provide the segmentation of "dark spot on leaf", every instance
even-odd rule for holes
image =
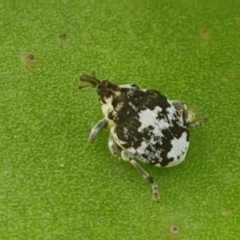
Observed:
[[[79,91],[80,90],[86,87],[84,86],[80,86],[82,85],[78,86]]]
[[[34,61],[35,60],[35,56],[33,54],[29,54],[27,57],[29,61]]]
[[[68,36],[64,33],[62,34],[61,35],[60,33],[59,38],[65,40],[67,37]]]
[[[211,33],[210,30],[206,29],[202,29],[201,32],[201,37],[205,39],[207,39],[211,37]]]
[[[29,69],[30,68],[34,68],[36,64],[37,60],[36,55],[35,55],[32,53],[27,53],[29,54],[24,54],[21,58],[23,64],[25,68]]]
[[[170,232],[175,235],[176,235],[177,233],[178,235],[180,230],[178,226],[174,225],[173,224],[170,228]]]

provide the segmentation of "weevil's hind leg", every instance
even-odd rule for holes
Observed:
[[[195,118],[195,114],[187,109],[187,105],[181,102],[177,101],[172,101],[172,102],[174,106],[178,111],[183,118],[188,123],[194,120]]]
[[[116,143],[111,133],[110,134],[108,140],[108,146],[110,151],[114,156],[118,156],[119,158],[121,155],[121,149]]]
[[[158,186],[153,177],[148,174],[136,161],[134,155],[125,150],[124,149],[121,153],[121,156],[123,160],[128,161],[132,164],[143,177],[150,183],[152,187],[153,199],[157,202],[159,202],[160,197],[158,191]]]
[[[203,119],[194,123],[190,123],[188,126],[189,129],[193,129],[193,130],[204,126],[204,125],[207,120],[206,118]]]
[[[186,105],[184,103],[177,101],[172,101],[172,103],[175,107],[177,110],[182,110],[186,109]]]
[[[98,122],[96,124],[91,130],[88,140],[90,143],[94,143],[94,141],[95,141],[102,130],[107,127],[108,123],[106,119],[103,119]]]
[[[196,117],[195,113],[194,112],[187,109],[187,105],[183,103],[175,101],[174,100],[173,104],[177,109],[183,117],[187,123],[189,128],[191,129],[195,129],[201,127],[203,127],[205,122],[206,122],[206,118],[203,119],[194,123],[191,122],[194,121]]]
[[[205,118],[203,119],[194,123],[191,122],[195,119],[195,113],[191,111],[188,110],[186,104],[176,101],[172,101],[173,104],[183,117],[187,123],[189,129],[196,129],[204,126],[204,123],[208,120]]]

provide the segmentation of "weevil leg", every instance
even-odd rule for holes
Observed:
[[[177,101],[172,101],[172,103],[175,107],[177,110],[185,110],[187,108],[185,104],[181,102]]]
[[[91,130],[88,140],[90,143],[94,143],[94,141],[95,141],[102,130],[107,127],[108,123],[108,122],[105,118],[103,119],[102,119],[98,122],[96,124]]]
[[[173,104],[183,117],[187,123],[189,127],[189,128],[194,129],[199,128],[197,127],[202,127],[205,120],[202,120],[195,123],[191,123],[195,118],[195,113],[192,111],[188,110],[186,104],[176,101],[171,102],[173,103]]]
[[[194,123],[190,123],[188,126],[189,129],[196,129],[204,126],[204,123],[208,120],[205,118],[201,120]]]
[[[160,197],[158,191],[158,186],[153,177],[148,174],[140,165],[136,162],[135,157],[134,155],[130,153],[126,150],[122,150],[121,155],[122,159],[126,161],[129,161],[137,170],[151,185],[152,187],[153,199],[157,202],[159,202]]]
[[[195,118],[195,114],[187,109],[187,105],[181,102],[177,101],[172,101],[172,102],[174,106],[178,111],[183,118],[188,123],[194,120]]]
[[[116,143],[111,133],[110,134],[108,140],[108,145],[110,152],[115,156],[119,156],[120,158],[121,154],[121,149]]]

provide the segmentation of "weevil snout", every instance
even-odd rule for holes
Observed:
[[[117,85],[112,83],[107,80],[100,80],[95,77],[95,71],[94,73],[93,71],[92,76],[88,75],[84,75],[80,76],[80,81],[89,83],[92,87],[96,88],[96,91],[97,93],[100,97],[100,99],[99,99],[101,103],[105,103],[105,100],[113,95],[115,91],[119,90],[118,86]],[[87,86],[79,86],[79,90],[80,89],[90,86],[89,85]]]
[[[80,76],[80,81],[85,82],[87,82],[91,84],[93,88],[94,87],[95,87],[101,84],[101,81],[95,77],[95,73],[93,76],[88,75],[84,75]]]

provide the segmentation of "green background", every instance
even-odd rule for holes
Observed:
[[[145,239],[240,239],[240,194],[239,185],[240,163],[240,123],[239,119],[240,103],[239,99],[240,83],[240,2],[228,1],[157,0],[113,1],[104,0],[54,1],[48,1],[21,3],[12,0],[5,4],[0,3],[0,170],[0,239],[58,239]],[[159,204],[152,202],[150,186],[141,177],[130,164],[114,158],[110,153],[107,146],[108,132],[104,130],[95,145],[88,145],[87,140],[90,129],[103,116],[94,89],[77,90],[79,75],[95,70],[99,79],[109,79],[116,83],[135,83],[145,88],[156,88],[170,98],[182,100],[197,113],[198,118],[207,117],[209,121],[204,128],[191,132],[191,145],[186,161],[177,167],[168,169],[155,168],[146,164],[141,164],[156,180],[159,185],[162,199]],[[169,229],[176,224],[180,232],[174,235]]]

